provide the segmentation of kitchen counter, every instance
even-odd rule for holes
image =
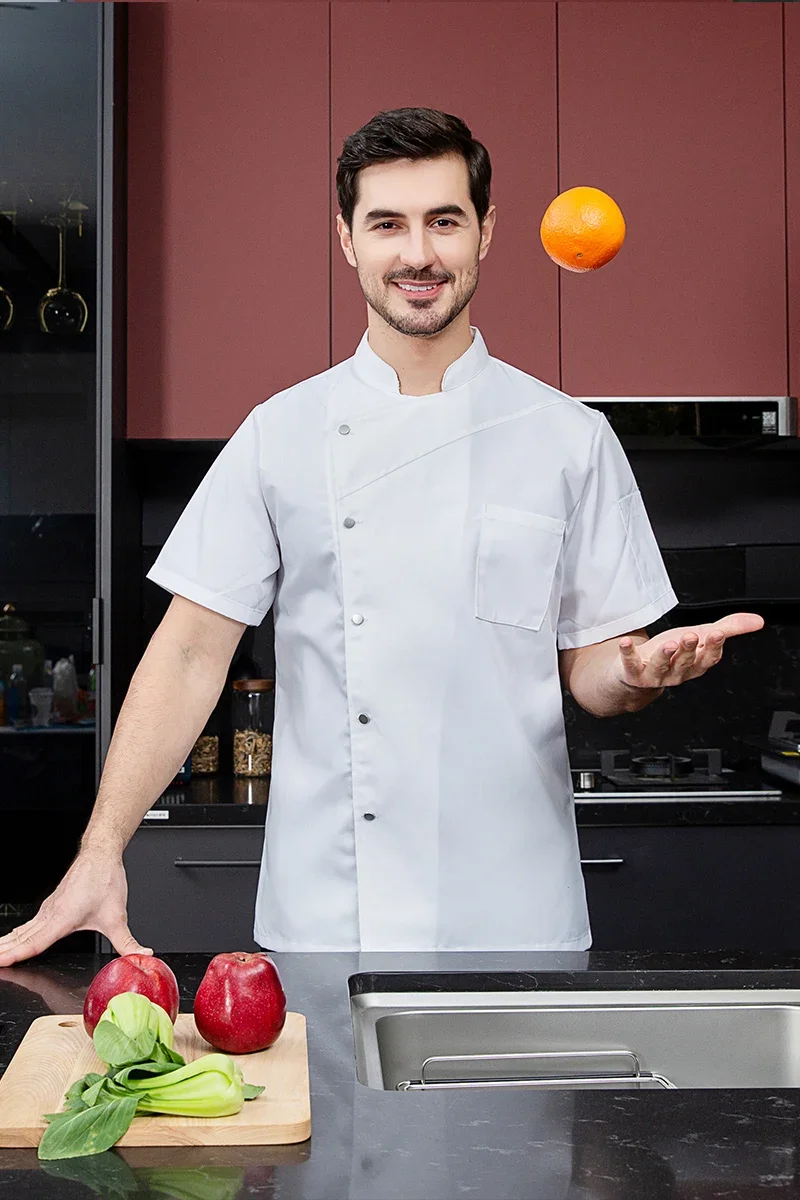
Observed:
[[[664,987],[667,971],[681,970],[686,987],[800,987],[800,955],[593,953],[490,954],[274,954],[291,1007],[307,1016],[312,1104],[312,1139],[287,1147],[131,1149],[88,1158],[40,1166],[33,1150],[0,1150],[0,1193],[12,1200],[77,1200],[81,1197],[182,1196],[219,1200],[265,1197],[275,1200],[528,1200],[751,1200],[757,1197],[800,1197],[800,1091],[559,1091],[485,1090],[406,1093],[370,1090],[355,1082],[347,979],[356,972],[394,972],[403,990],[413,988],[416,972],[517,971],[539,987]],[[61,954],[0,971],[0,1066],[5,1066],[32,1019],[49,1011],[79,1012],[86,987],[105,959]],[[183,1010],[187,1010],[210,956],[165,955],[180,980]]]
[[[782,799],[705,800],[686,800],[679,797],[665,801],[626,800],[621,796],[619,800],[597,802],[576,795],[577,823],[579,827],[623,826],[788,825],[800,824],[800,790],[787,782],[764,775],[764,783],[783,792]],[[247,780],[221,775],[192,779],[188,784],[171,787],[145,816],[144,825],[242,826],[264,824],[269,794],[269,779]]]

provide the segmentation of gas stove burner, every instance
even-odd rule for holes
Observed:
[[[684,754],[633,754],[628,750],[602,750],[600,754],[601,776],[617,786],[652,789],[668,786],[684,789],[708,784],[719,785],[725,772],[722,766],[722,751],[717,748],[688,748]]]
[[[600,750],[599,772],[594,764],[572,770],[576,800],[606,802],[621,801],[666,802],[679,799],[706,802],[713,800],[781,800],[781,791],[762,782],[759,772],[723,767],[721,748],[687,748],[683,754],[633,754],[630,749]]]
[[[629,760],[631,773],[641,778],[654,779],[667,779],[672,780],[691,774],[695,768],[691,757],[668,754],[666,755],[649,755],[633,757]]]

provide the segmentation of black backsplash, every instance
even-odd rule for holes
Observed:
[[[729,766],[757,764],[758,752],[741,741],[746,735],[766,735],[773,710],[800,708],[800,446],[783,450],[723,452],[712,451],[634,452],[628,453],[680,604],[648,629],[651,635],[671,627],[708,622],[734,611],[756,611],[766,619],[763,631],[727,640],[722,662],[702,678],[670,690],[640,713],[599,720],[584,711],[565,693],[565,719],[572,766],[588,764],[599,748],[631,749],[637,752],[680,753],[691,747],[720,746]],[[142,574],[148,571],[183,507],[224,443],[218,442],[132,443],[131,454],[142,502]],[[269,615],[258,629],[247,630],[243,642],[266,676],[274,671],[273,623]],[[165,611],[170,597],[148,580],[143,589],[142,650]]]

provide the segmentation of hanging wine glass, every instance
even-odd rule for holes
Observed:
[[[58,228],[59,238],[59,262],[57,286],[48,290],[39,302],[38,311],[39,324],[42,331],[54,334],[74,334],[83,332],[88,318],[88,309],[85,301],[79,293],[65,286],[65,267],[64,232],[69,222],[66,215],[43,217],[41,223]]]
[[[0,285],[0,333],[9,330],[14,320],[14,305],[10,293]],[[0,180],[0,218],[6,218],[13,230],[15,226],[16,215],[16,208],[15,201],[11,201],[13,208],[5,207],[9,202],[8,198],[11,193],[10,183],[6,180]]]
[[[4,332],[10,329],[14,318],[14,307],[12,299],[10,295],[6,289],[0,286],[0,332]]]

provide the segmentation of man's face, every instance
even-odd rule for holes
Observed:
[[[418,161],[401,160],[363,168],[358,177],[358,199],[353,216],[353,229],[349,232],[339,213],[337,227],[345,257],[357,270],[360,286],[369,307],[392,328],[408,336],[429,337],[445,329],[468,304],[478,285],[479,263],[487,253],[495,218],[495,206],[491,206],[481,229],[470,197],[467,164],[461,155]],[[432,291],[405,291],[399,284],[435,284]]]

